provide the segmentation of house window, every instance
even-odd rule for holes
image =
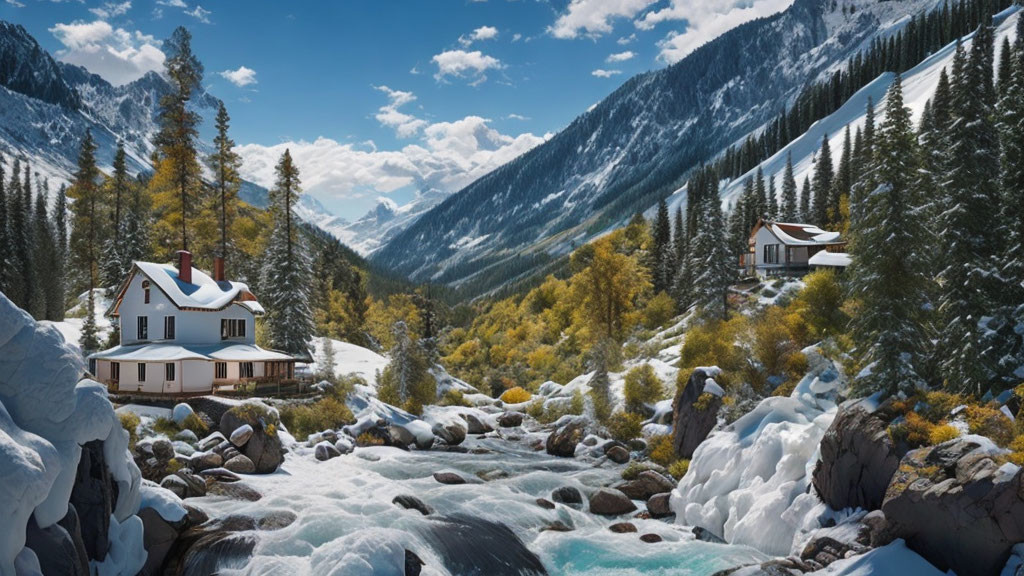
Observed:
[[[765,264],[779,264],[779,244],[767,244],[763,246],[763,260]]]
[[[175,363],[165,363],[165,381],[175,381]]]
[[[137,364],[138,372],[138,380],[140,383],[146,381],[146,364],[142,363]]]
[[[215,379],[223,380],[227,378],[227,362],[215,362]]]
[[[137,317],[137,340],[148,340],[148,317],[144,316]]]
[[[149,305],[150,301],[150,281],[146,280],[142,282],[142,287],[144,291],[144,303]]]
[[[243,362],[239,364],[240,378],[244,379],[247,378],[253,378],[254,371],[253,370],[253,362]]]
[[[171,340],[175,339],[175,316],[166,316],[164,319],[164,339]]]
[[[110,379],[113,381],[119,381],[120,375],[120,366],[119,362],[111,362],[110,369]]]
[[[231,338],[241,338],[245,337],[245,319],[221,319],[221,340]]]

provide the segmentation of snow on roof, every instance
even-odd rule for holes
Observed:
[[[811,224],[793,223],[767,222],[766,224],[774,235],[786,245],[814,245],[840,242],[840,233],[827,231]]]
[[[237,300],[239,304],[256,314],[263,314],[263,309],[244,283],[225,281],[217,282],[204,272],[196,268],[192,268],[191,283],[186,283],[179,278],[178,269],[171,265],[137,261],[134,266],[158,286],[178,308],[221,310]]]
[[[828,252],[823,250],[815,254],[808,260],[808,265],[813,266],[840,267],[848,267],[851,263],[851,259],[848,253],[840,253]]]
[[[295,360],[292,356],[280,352],[263,349],[256,345],[231,342],[218,343],[220,344],[206,345],[146,344],[126,346],[119,346],[91,355],[90,359],[100,359],[135,362],[166,362],[182,360],[257,361],[276,361]]]

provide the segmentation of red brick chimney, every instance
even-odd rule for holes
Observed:
[[[188,284],[192,284],[192,278],[191,274],[192,270],[192,256],[190,252],[186,250],[181,250],[176,253],[179,257],[179,267],[178,276],[180,280]]]
[[[215,282],[221,282],[225,281],[224,258],[219,256],[213,258],[214,260],[213,274]]]

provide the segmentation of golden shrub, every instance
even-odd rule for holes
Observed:
[[[620,411],[614,413],[609,417],[607,425],[608,432],[611,438],[620,442],[627,442],[640,436],[644,419],[641,415],[630,412],[624,412]]]
[[[509,404],[517,404],[529,401],[533,397],[530,392],[519,386],[511,387],[503,393],[500,398],[502,402]]]
[[[667,467],[676,461],[676,457],[673,446],[672,437],[669,435],[660,435],[649,438],[648,446],[650,459],[656,463]]]

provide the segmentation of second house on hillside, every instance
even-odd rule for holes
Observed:
[[[849,256],[845,253],[846,241],[840,238],[840,233],[827,231],[811,224],[774,222],[761,219],[755,225],[749,237],[748,252],[740,255],[740,265],[747,274],[775,275],[780,274],[802,274],[813,268],[822,267],[845,268],[849,263]]]
[[[216,388],[252,381],[294,378],[296,358],[282,352],[264,349],[255,344],[255,318],[265,311],[244,283],[225,281],[223,260],[216,258],[213,277],[193,267],[190,252],[179,251],[179,266],[137,261],[118,290],[107,314],[117,322],[120,330],[120,345],[89,356],[90,369],[97,379],[108,384],[112,391],[175,395],[210,393]]]

